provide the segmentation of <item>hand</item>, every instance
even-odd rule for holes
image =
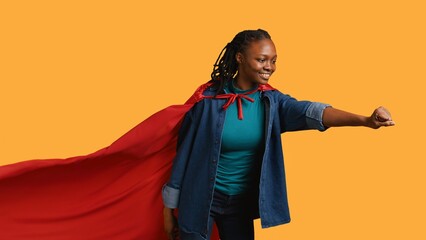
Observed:
[[[176,217],[173,214],[173,209],[171,209],[166,207],[165,206],[163,210],[164,220],[164,229],[169,239],[169,240],[173,240],[178,239],[179,235],[178,225]]]
[[[374,129],[377,129],[383,126],[394,126],[395,124],[391,117],[391,115],[389,111],[385,108],[384,107],[380,107],[376,109],[375,109],[373,113],[368,119],[368,127],[370,127]]]

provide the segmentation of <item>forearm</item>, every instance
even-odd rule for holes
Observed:
[[[369,117],[356,114],[337,109],[330,107],[328,107],[324,109],[322,121],[323,121],[323,125],[327,127],[349,126],[368,126],[368,123]]]
[[[348,126],[362,126],[369,127],[375,129],[382,127],[394,126],[395,122],[393,121],[389,112],[386,108],[380,107],[374,110],[371,116],[368,117],[344,111],[330,107],[324,108],[322,119],[323,125],[327,127]]]

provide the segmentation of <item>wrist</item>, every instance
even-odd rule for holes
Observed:
[[[174,209],[166,207],[163,208],[163,213],[166,214],[173,214],[174,210]]]
[[[371,122],[371,118],[366,116],[361,116],[361,123],[362,123],[361,125],[365,127],[372,127]]]

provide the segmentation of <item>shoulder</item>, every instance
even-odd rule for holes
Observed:
[[[212,84],[211,83],[210,81],[199,86],[194,92],[191,96],[185,103],[186,104],[195,104],[203,100],[207,93],[211,91],[210,89]]]
[[[206,96],[214,96],[216,94],[217,88],[212,85],[209,86],[204,90],[203,95]]]
[[[268,96],[274,99],[283,99],[290,98],[292,97],[288,94],[284,93],[279,90],[274,88],[275,89],[264,91],[265,96]]]

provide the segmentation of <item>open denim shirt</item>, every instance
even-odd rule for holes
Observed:
[[[181,231],[194,234],[203,239],[207,238],[208,228],[208,221],[215,183],[217,167],[221,146],[221,137],[226,111],[221,107],[226,103],[225,99],[211,99],[204,99],[193,106],[190,111],[186,114],[181,126],[178,138],[177,152],[173,165],[170,180],[163,187],[162,193],[165,206],[179,209],[178,220]],[[258,192],[258,211],[252,215],[261,218],[261,224],[263,228],[270,227],[290,222],[290,217],[287,196],[285,177],[283,153],[281,143],[281,132],[315,129],[322,131],[328,129],[322,123],[323,110],[330,105],[316,102],[299,101],[277,90],[263,91],[261,98],[265,105],[265,135],[264,152],[261,166]],[[210,87],[204,92],[205,96],[215,95],[214,89]]]

